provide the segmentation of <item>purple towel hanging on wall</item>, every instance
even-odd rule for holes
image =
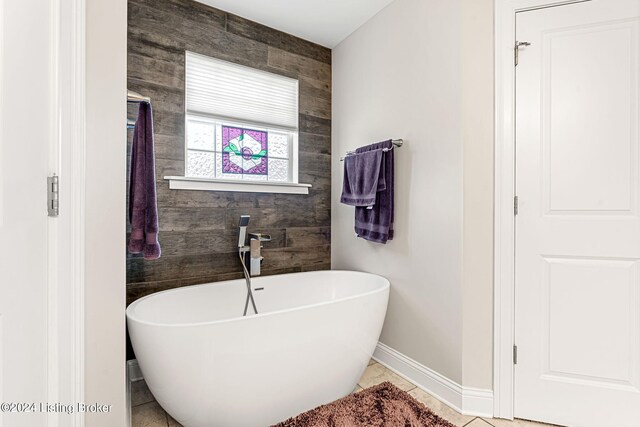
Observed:
[[[139,107],[138,116],[134,130],[131,155],[129,199],[129,217],[132,229],[127,249],[132,253],[142,253],[145,259],[151,260],[159,258],[161,254],[161,249],[158,240],[158,218],[156,197],[155,172],[155,161],[152,106],[146,102],[141,102]]]
[[[342,194],[340,199],[341,203],[353,206],[362,206],[369,207],[374,205],[376,201],[377,192],[383,190],[386,186],[384,179],[384,172],[381,172],[384,151],[380,149],[361,153],[348,155],[344,160],[344,173]]]
[[[375,202],[369,206],[355,206],[355,222],[354,229],[357,236],[370,241],[383,244],[394,237],[394,147],[392,139],[356,149],[356,155],[373,151],[382,151],[382,158],[379,164],[380,169],[379,174],[367,174],[369,179],[377,181],[377,191],[375,195]],[[345,177],[347,177],[347,169],[349,165],[345,160]],[[363,161],[361,167],[368,166]],[[349,186],[345,183],[343,190]]]

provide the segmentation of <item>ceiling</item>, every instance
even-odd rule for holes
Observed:
[[[333,48],[393,0],[243,0],[197,0],[197,1],[240,16],[327,47]]]

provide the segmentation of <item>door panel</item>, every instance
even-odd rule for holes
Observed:
[[[612,24],[598,23],[572,28],[555,29],[542,35],[542,115],[542,134],[544,163],[548,169],[544,172],[546,213],[561,213],[598,214],[614,212],[630,212],[635,205],[637,174],[636,163],[628,161],[637,156],[637,72],[637,20]],[[604,84],[597,84],[599,77],[588,71],[596,68]],[[580,162],[573,161],[580,152]],[[617,143],[608,144],[611,139]]]
[[[542,306],[547,308],[547,313],[543,313],[543,362],[542,374],[550,378],[572,382],[585,381],[638,386],[635,374],[640,358],[636,344],[639,330],[637,322],[638,306],[636,291],[638,263],[630,260],[549,257],[544,259],[545,276]],[[618,333],[611,333],[613,327]],[[604,323],[601,318],[608,319]]]
[[[518,363],[515,368],[515,417],[574,426],[640,426],[640,218],[638,210],[640,154],[638,149],[639,117],[638,105],[640,0],[592,1],[518,13],[516,18],[517,40],[532,43],[520,50],[516,76],[516,186],[520,209],[516,221],[516,343],[518,347]]]
[[[48,0],[14,1],[0,0],[1,15],[0,79],[0,142],[2,154],[0,160],[0,259],[0,395],[2,402],[17,403],[34,403],[47,402],[47,233],[46,178],[48,170],[50,135],[50,56],[50,14],[52,10]],[[1,411],[0,426],[11,427],[47,426],[46,414],[37,412],[27,413]]]

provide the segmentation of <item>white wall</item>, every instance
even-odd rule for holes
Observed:
[[[492,160],[485,155],[492,151],[492,79],[485,80],[492,72],[491,39],[484,36],[492,32],[492,2],[488,0],[396,0],[333,50],[333,124],[332,267],[374,272],[389,278],[392,283],[389,307],[381,341],[418,362],[461,384],[468,375],[472,387],[491,388],[491,318],[484,315],[491,312],[491,262],[484,253],[477,263],[471,260],[471,250],[492,252],[492,240],[486,241],[487,232],[477,230],[488,227],[490,233],[492,221],[492,186],[486,187],[486,170],[492,170]],[[353,231],[353,208],[339,204],[342,175],[341,153],[361,145],[390,138],[403,138],[406,144],[396,152],[396,239],[383,246],[355,238]],[[478,220],[464,209],[466,202],[483,207]],[[465,310],[474,310],[471,297],[487,305],[466,320]],[[464,153],[470,146],[483,155],[478,165]],[[469,350],[469,359],[463,356],[464,349],[488,341],[479,351]],[[481,192],[472,198],[465,197],[464,189]],[[477,28],[482,33],[477,46],[474,33]],[[481,51],[469,58],[466,53],[477,48]],[[476,90],[477,83],[489,88]],[[485,180],[477,184],[472,181],[479,177]],[[483,371],[477,376],[470,372]]]
[[[112,412],[107,414],[87,414],[86,425],[92,427],[125,426],[125,244],[124,240],[125,220],[126,145],[126,94],[127,0],[87,0],[86,23],[86,46],[87,134],[86,171],[86,278],[85,301],[86,332],[85,365],[86,370],[85,401],[113,405]]]
[[[463,146],[463,196],[464,202],[463,225],[463,386],[492,389],[493,325],[493,223],[494,201],[493,197],[494,155],[494,111],[493,0],[464,0],[462,14],[462,66],[465,71],[461,80],[462,96],[463,101],[461,115]]]

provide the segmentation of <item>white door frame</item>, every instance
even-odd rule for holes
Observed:
[[[50,132],[51,136],[49,175],[54,173],[60,177],[60,217],[48,218],[48,272],[49,280],[48,303],[48,401],[74,405],[85,400],[84,386],[85,382],[84,362],[85,340],[84,294],[85,282],[85,162],[86,141],[85,120],[85,74],[86,0],[52,0],[50,4],[51,30],[50,86],[52,91],[50,110],[52,115]],[[48,427],[84,427],[84,413],[75,412],[71,415],[50,412],[47,421]]]
[[[588,0],[495,0],[495,172],[494,274],[494,417],[513,419],[514,413],[514,376],[513,353],[515,326],[514,300],[515,292],[515,221],[514,212],[515,178],[515,69],[514,64],[515,20],[516,12],[583,2]]]

